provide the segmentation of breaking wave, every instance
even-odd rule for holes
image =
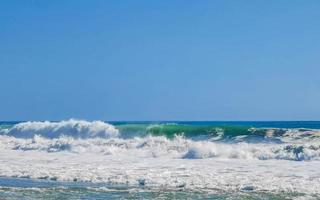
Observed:
[[[71,120],[56,122],[43,121],[45,122],[24,122],[0,129],[0,148],[10,150],[31,151],[59,152],[63,151],[77,153],[81,153],[86,152],[105,155],[111,155],[145,157],[164,157],[182,159],[197,159],[216,158],[239,159],[252,159],[265,160],[274,159],[299,161],[306,160],[320,160],[320,143],[318,130],[304,129],[255,128],[242,126],[200,126],[169,124],[158,124],[154,125],[146,124],[113,125],[100,121]]]
[[[224,141],[243,141],[250,142],[254,141],[259,142],[265,141],[268,139],[273,142],[281,141],[285,139],[299,140],[300,139],[318,139],[320,135],[320,131],[316,129],[294,128],[290,129],[284,128],[258,128],[247,126],[234,126],[230,125],[226,126],[213,126],[193,125],[171,124],[173,123],[161,124],[126,124],[114,125],[101,121],[91,121],[69,119],[69,120],[56,122],[44,121],[35,121],[23,122],[11,125],[0,125],[0,135],[7,135],[19,138],[32,138],[37,135],[48,138],[57,138],[63,136],[67,136],[75,138],[93,138],[97,137],[102,138],[107,138],[116,137],[127,138],[153,136],[163,136],[172,139],[178,135],[197,140]]]
[[[41,122],[0,123],[0,177],[14,177],[32,179],[43,179],[52,181],[85,182],[132,186],[141,189],[149,188],[206,191],[249,191],[294,192],[310,194],[320,194],[320,182],[318,168],[320,161],[320,133],[318,129],[289,128],[263,128],[244,126],[213,126],[170,124],[138,124],[115,123],[111,124],[100,121],[87,121],[70,119],[66,121],[52,122],[47,121]]]
[[[114,137],[118,136],[119,132],[115,127],[111,125],[101,121],[96,121],[90,122],[82,120],[76,120],[72,119],[67,121],[53,122],[46,121],[42,122],[24,122],[17,124],[10,128],[2,129],[0,133],[20,138],[31,138],[37,135],[49,138],[56,138],[62,136],[68,136],[76,138],[89,138],[98,137],[105,138]]]
[[[84,139],[77,139],[66,136],[51,139],[38,136],[26,139],[9,136],[0,136],[0,148],[9,150],[30,151],[43,151],[51,153],[65,151],[75,153],[91,153],[103,155],[125,156],[133,156],[139,158],[155,158],[155,157],[179,159],[201,159],[214,158],[237,159],[250,159],[267,160],[271,159],[299,161],[308,160],[320,160],[320,144],[279,144],[245,143],[236,143],[230,144],[211,141],[194,141],[181,136],[176,136],[173,140],[162,136],[150,136],[142,138],[138,137],[130,139],[113,138],[109,139],[94,138]]]

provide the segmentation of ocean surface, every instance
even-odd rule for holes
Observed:
[[[0,122],[0,199],[320,199],[320,122],[311,121],[243,122],[117,122],[88,121],[71,119],[64,121],[50,121]]]

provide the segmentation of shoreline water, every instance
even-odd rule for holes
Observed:
[[[173,199],[171,198],[178,199],[271,199],[275,200],[286,199],[294,199],[307,198],[312,199],[318,197],[314,195],[308,195],[296,193],[285,193],[257,192],[251,191],[248,187],[248,190],[228,192],[218,191],[190,191],[181,189],[177,190],[172,190],[138,187],[130,187],[123,185],[114,186],[114,185],[88,183],[84,182],[59,182],[55,181],[19,178],[10,178],[0,177],[0,198],[3,199],[43,199]]]
[[[300,128],[293,128],[288,125],[282,124],[283,128],[268,128],[252,127],[247,124],[241,126],[220,124],[203,125],[171,123],[149,124],[110,124],[103,122],[96,122],[72,120],[57,122],[26,122],[8,125],[3,123],[0,130],[0,198],[13,199],[26,195],[31,199],[44,198],[69,198],[74,197],[86,199],[137,199],[141,198],[152,199],[166,199],[170,198],[183,199],[187,197],[194,199],[291,199],[320,198],[320,173],[318,169],[320,162],[320,138],[318,134],[319,130],[308,127]],[[312,126],[320,126],[320,123],[313,122]]]

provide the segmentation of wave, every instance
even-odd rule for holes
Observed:
[[[74,153],[91,153],[104,155],[124,156],[129,156],[145,158],[163,157],[177,159],[203,159],[214,158],[237,159],[245,159],[270,160],[270,159],[299,161],[308,160],[320,160],[320,147],[319,143],[301,144],[286,144],[240,143],[223,143],[211,141],[196,141],[180,136],[175,136],[172,140],[162,136],[137,137],[130,139],[113,138],[107,139],[96,138],[84,139],[77,139],[70,137],[64,136],[52,139],[36,136],[28,139],[18,138],[4,135],[0,137],[0,148],[9,150],[30,151],[60,152],[64,151]]]
[[[70,119],[71,120],[56,122],[51,122],[47,121],[41,122],[34,121],[24,122],[17,124],[9,128],[0,129],[0,133],[20,138],[31,138],[37,135],[49,138],[56,138],[64,135],[69,136],[76,138],[86,138],[99,137],[104,138],[115,137],[119,135],[119,131],[113,126],[104,122],[100,121],[96,121],[90,122],[82,120],[78,120]]]
[[[181,135],[188,138],[197,139],[216,141],[253,142],[282,142],[285,140],[305,140],[320,139],[320,131],[316,129],[294,128],[295,129],[279,128],[258,128],[246,126],[214,126],[192,125],[170,124],[128,124],[124,125],[119,125],[115,127],[120,131],[122,137],[142,136],[146,136],[150,135],[155,136],[164,136],[168,138],[173,138],[177,135]]]
[[[0,129],[0,148],[4,149],[24,151],[38,151],[55,152],[66,151],[76,153],[91,152],[106,155],[115,155],[119,154],[146,157],[163,157],[187,159],[225,158],[232,159],[253,159],[266,160],[270,159],[293,160],[297,161],[306,160],[320,160],[319,139],[319,131],[307,129],[256,128],[241,126],[199,126],[172,124],[137,124],[113,125],[100,121],[71,120],[56,122],[43,121],[45,122],[24,122],[13,125],[13,126]]]
[[[291,129],[277,128],[259,128],[240,126],[210,126],[171,124],[110,124],[100,121],[72,120],[56,122],[25,122],[17,124],[0,124],[0,177],[14,177],[55,181],[84,182],[132,186],[140,189],[153,188],[161,190],[166,189],[205,191],[268,191],[319,194],[319,189],[320,182],[318,168],[320,161],[320,149],[319,130],[295,128]],[[258,142],[251,142],[250,138],[256,138]],[[265,142],[267,138],[271,138],[270,142]]]
[[[56,122],[42,121],[30,121],[11,125],[5,124],[0,126],[0,135],[7,135],[19,138],[32,138],[37,135],[47,138],[57,138],[63,136],[67,136],[75,138],[110,138],[115,137],[128,138],[154,136],[162,136],[171,139],[178,135],[195,140],[203,140],[227,142],[268,142],[277,143],[316,140],[320,140],[320,131],[316,129],[312,129],[296,128],[292,129],[280,128],[258,128],[246,126],[216,126],[194,125],[187,125],[167,123],[165,124],[126,124],[114,125],[99,121],[88,121],[71,119],[69,120]]]

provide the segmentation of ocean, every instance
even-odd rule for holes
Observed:
[[[320,199],[320,122],[314,121],[238,122],[217,122],[199,121],[193,122],[171,121],[149,122],[116,122],[90,121],[71,119],[63,121],[46,121],[0,122],[0,199]]]

